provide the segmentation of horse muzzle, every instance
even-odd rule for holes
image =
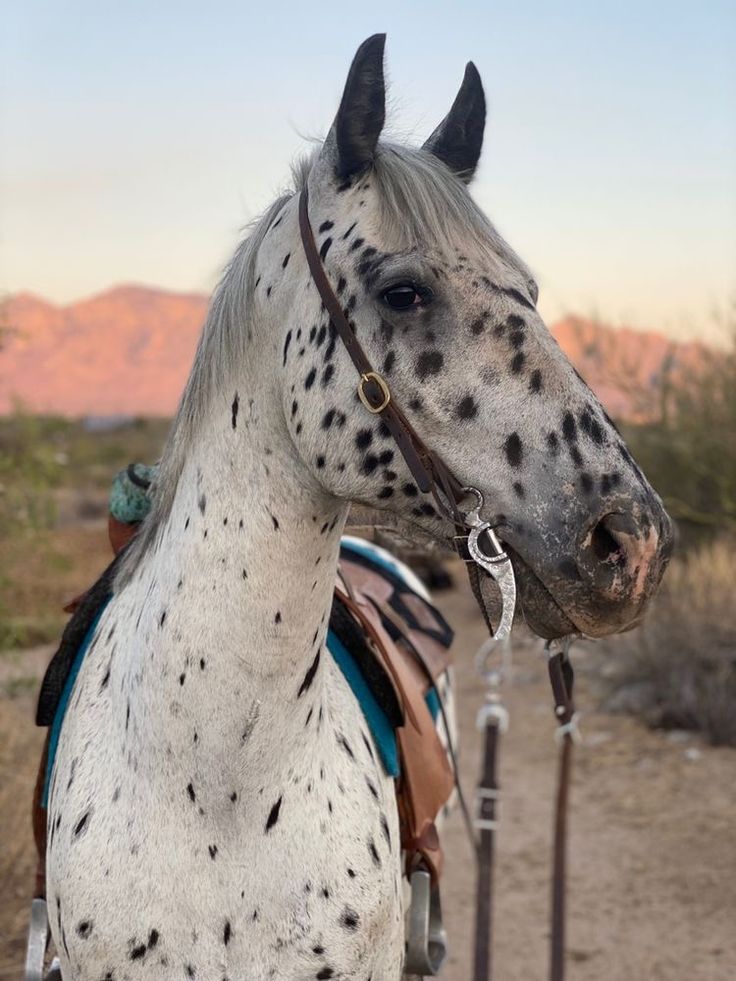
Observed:
[[[529,626],[543,637],[552,638],[578,632],[593,638],[628,630],[641,620],[648,604],[658,587],[672,552],[674,536],[672,521],[655,495],[645,502],[626,500],[606,501],[595,518],[582,530],[572,554],[562,554],[558,546],[536,556],[530,553],[529,543],[513,544],[509,551],[517,578],[523,614]],[[561,536],[549,536],[553,540],[558,544]]]

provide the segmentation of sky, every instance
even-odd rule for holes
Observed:
[[[388,32],[386,59],[390,90],[389,133],[394,137],[422,142],[448,110],[470,58],[481,71],[489,106],[484,152],[472,194],[540,280],[540,310],[549,322],[570,312],[683,337],[709,336],[736,289],[736,4],[725,0],[584,2],[383,2],[225,2],[2,0],[0,43],[0,294],[29,291],[64,304],[118,284],[136,282],[185,291],[210,292],[247,224],[289,181],[289,163],[308,146],[305,137],[325,135],[335,114],[351,58],[362,39],[377,31]]]

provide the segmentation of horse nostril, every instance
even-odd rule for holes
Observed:
[[[591,548],[595,556],[599,561],[603,561],[617,558],[621,556],[622,548],[619,542],[607,527],[608,518],[612,516],[607,515],[594,527],[591,537]]]
[[[592,529],[578,558],[578,566],[597,588],[608,588],[618,575],[621,569],[635,559],[638,552],[637,539],[638,525],[633,515],[619,512],[611,512],[603,516]]]
[[[574,562],[579,574],[577,583],[560,567],[561,574],[565,576],[571,593],[576,589],[592,609],[611,612],[616,609],[620,627],[634,620],[657,585],[663,571],[670,546],[669,541],[660,530],[662,522],[656,508],[648,508],[640,502],[623,500],[613,505],[607,503],[610,510],[599,517],[592,516],[592,522],[581,530]]]

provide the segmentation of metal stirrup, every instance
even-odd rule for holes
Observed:
[[[34,898],[32,902],[24,975],[24,981],[43,981],[43,969],[49,935],[49,929],[46,900],[39,898]]]
[[[404,973],[422,976],[434,976],[438,974],[447,953],[447,940],[442,920],[439,885],[432,886],[430,872],[420,864],[410,875],[411,895],[406,955]]]

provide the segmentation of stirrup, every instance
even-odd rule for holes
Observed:
[[[49,930],[46,901],[41,898],[33,898],[31,906],[31,910],[24,975],[24,981],[44,981],[44,963],[49,935]]]
[[[443,926],[439,886],[432,886],[430,872],[421,866],[413,870],[410,878],[411,892],[408,933],[404,970],[406,974],[434,976],[438,974],[447,953],[447,942],[446,933]]]

